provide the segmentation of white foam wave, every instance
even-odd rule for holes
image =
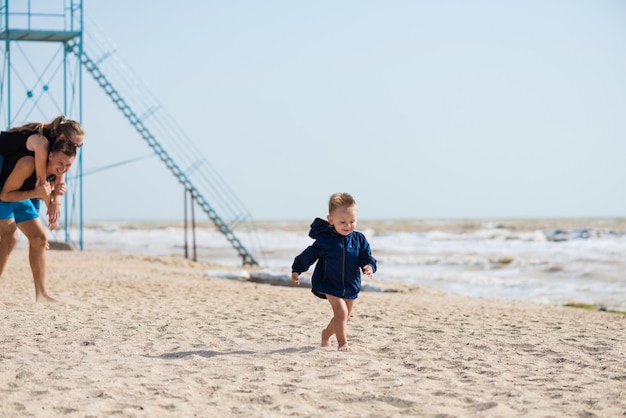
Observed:
[[[557,234],[569,239],[553,239],[544,230],[516,231],[510,229],[487,226],[467,231],[438,230],[409,232],[371,232],[368,238],[379,264],[377,279],[390,279],[431,286],[447,291],[476,296],[527,299],[556,303],[578,301],[626,311],[626,258],[626,236],[610,230],[572,230]],[[151,227],[110,223],[84,228],[84,249],[111,250],[133,253],[160,254],[185,254],[185,232],[179,226],[159,226]],[[248,241],[246,237],[239,237],[258,259],[262,266],[274,272],[288,274],[294,257],[313,242],[306,234],[293,228],[265,228],[257,232],[253,241]],[[211,228],[197,228],[195,236],[197,259],[232,266],[240,266],[241,260],[223,235]],[[187,249],[189,256],[193,254],[192,235],[188,232]]]

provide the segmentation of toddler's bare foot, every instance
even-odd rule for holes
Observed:
[[[347,343],[343,345],[341,345],[338,347],[338,351],[346,352],[350,352],[352,351],[350,347],[349,347]]]
[[[330,336],[327,336],[326,330],[325,328],[322,332],[321,339],[321,346],[324,347],[331,347],[331,345]]]

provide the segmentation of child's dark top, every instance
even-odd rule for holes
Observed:
[[[361,269],[369,264],[374,273],[377,269],[376,260],[372,257],[369,243],[362,232],[352,231],[349,235],[344,236],[336,232],[330,223],[317,217],[311,225],[309,236],[316,241],[296,257],[292,266],[292,271],[300,274],[308,269],[311,265],[317,261],[312,277],[312,293],[321,298],[326,298],[326,293],[344,299],[356,299],[361,287]]]
[[[10,132],[2,131],[0,134],[0,155],[7,157],[8,156],[16,154],[27,155],[34,155],[34,152],[27,149],[26,144],[28,137],[38,132],[36,131],[16,132]],[[52,134],[52,132],[48,129],[43,129],[43,136],[48,140],[50,149],[58,137]]]
[[[20,159],[25,156],[34,156],[34,152],[27,149],[26,142],[29,136],[36,133],[36,131],[30,132],[2,132],[0,135],[0,155],[4,155],[4,160],[0,174],[0,190]],[[30,178],[26,180],[24,184],[20,190],[33,190],[37,179],[34,171]],[[44,129],[43,133],[49,142],[49,148],[53,145],[57,138],[51,134],[50,130]]]

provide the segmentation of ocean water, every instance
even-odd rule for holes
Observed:
[[[626,310],[626,219],[611,220],[591,220],[425,221],[360,221],[358,229],[366,234],[378,263],[377,280],[391,280],[423,285],[455,293],[479,297],[529,300],[548,304],[587,303],[602,309]],[[172,254],[185,255],[185,232],[181,224],[104,222],[85,226],[83,243],[86,250],[109,250],[148,255]],[[237,237],[265,270],[273,274],[289,274],[293,258],[313,242],[307,235],[310,221],[260,222],[252,234],[234,232]],[[229,266],[241,266],[241,260],[226,238],[209,224],[199,224],[195,232],[195,255],[198,260]],[[187,230],[187,254],[191,259],[194,255],[192,232]],[[64,240],[56,233],[50,240]]]

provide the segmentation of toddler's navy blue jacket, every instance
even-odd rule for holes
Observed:
[[[361,287],[361,269],[369,264],[375,273],[377,267],[376,260],[372,257],[369,243],[362,232],[354,231],[346,236],[337,233],[329,222],[320,218],[316,218],[311,225],[309,236],[316,241],[296,257],[292,266],[292,272],[300,273],[307,271],[310,266],[317,261],[312,277],[312,291],[317,297],[326,298],[325,293],[345,299],[356,299]]]

